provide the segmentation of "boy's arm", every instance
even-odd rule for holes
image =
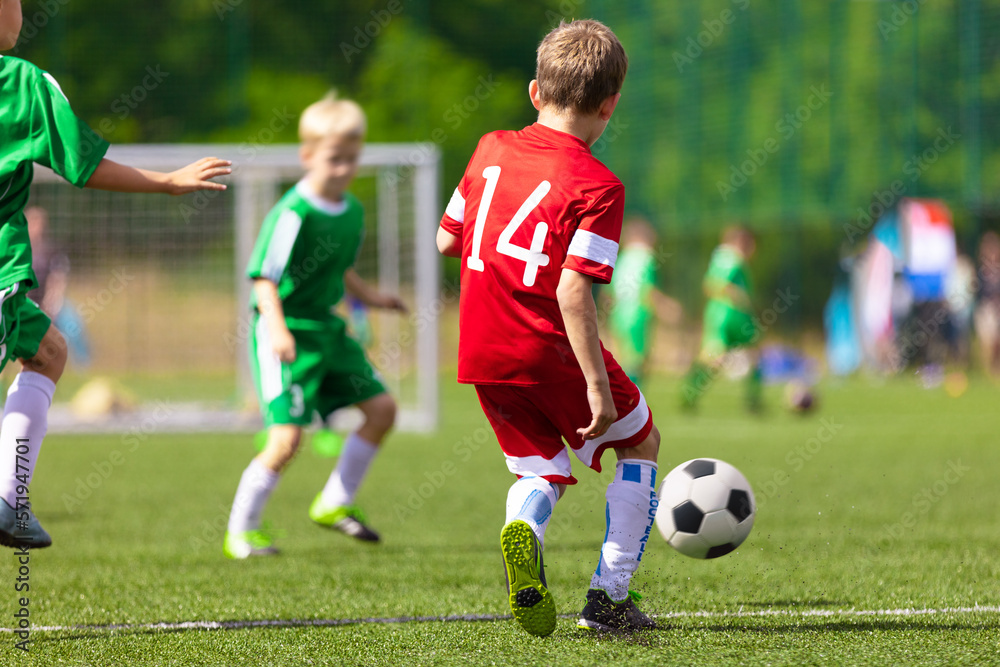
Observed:
[[[296,348],[294,338],[289,330],[285,321],[282,305],[276,284],[270,280],[263,278],[258,278],[253,280],[253,287],[257,300],[257,307],[267,327],[274,354],[284,363],[290,363],[296,360]]]
[[[84,187],[94,189],[120,192],[141,193],[162,193],[176,195],[202,190],[225,190],[227,185],[212,182],[211,179],[231,173],[231,161],[214,158],[205,158],[170,173],[165,173],[134,168],[114,162],[105,158],[100,162]]]
[[[556,292],[558,302],[571,347],[584,374],[587,384],[587,394],[593,417],[590,426],[576,430],[586,440],[591,440],[605,433],[610,425],[618,418],[610,389],[610,384],[599,341],[596,308],[592,295],[593,278],[570,269],[563,269]]]
[[[344,273],[344,283],[346,290],[363,302],[364,304],[372,307],[396,310],[405,312],[407,308],[403,302],[398,296],[385,294],[377,290],[362,279],[352,267]]]
[[[436,242],[440,253],[445,256],[450,257],[461,257],[462,251],[462,242],[461,237],[453,234],[449,232],[440,226],[437,231]]]

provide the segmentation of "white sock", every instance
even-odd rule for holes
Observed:
[[[607,531],[598,565],[591,582],[591,588],[603,589],[614,602],[622,602],[628,595],[628,585],[640,561],[652,529],[657,502],[655,483],[657,466],[649,461],[636,459],[623,459],[618,462],[614,480],[609,484],[606,496]]]
[[[506,506],[506,523],[516,520],[525,521],[531,527],[539,541],[540,548],[544,546],[544,533],[551,519],[553,510],[558,498],[556,488],[549,482],[542,477],[521,477],[509,489]]]
[[[26,475],[30,485],[42,442],[47,430],[47,415],[55,389],[55,383],[44,375],[30,371],[22,371],[15,378],[8,392],[0,432],[0,495],[12,507],[16,508],[16,497],[26,495],[17,493],[18,480],[17,475]]]
[[[337,465],[327,482],[322,492],[322,502],[327,507],[335,507],[352,504],[358,489],[366,474],[371,463],[378,451],[378,446],[369,442],[356,433],[351,433],[346,440],[343,450],[338,460]]]
[[[230,515],[227,529],[231,534],[259,529],[261,515],[269,497],[280,479],[280,475],[253,459],[242,475],[236,493]]]

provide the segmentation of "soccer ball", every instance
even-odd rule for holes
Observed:
[[[791,411],[798,413],[804,413],[809,412],[816,407],[816,396],[806,383],[799,381],[792,381],[787,384],[785,390],[785,398],[786,404]]]
[[[659,489],[658,506],[655,521],[660,532],[666,541],[679,552],[692,558],[707,559],[722,556],[735,550],[747,537],[754,523],[756,505],[752,488],[744,476],[732,465],[718,459],[702,458],[688,461],[676,467],[665,477]]]

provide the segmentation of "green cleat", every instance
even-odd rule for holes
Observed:
[[[507,581],[509,604],[515,619],[528,634],[543,637],[548,636],[554,631],[556,623],[556,609],[553,597],[546,587],[541,551],[535,533],[526,522],[518,520],[505,525],[501,532],[501,547]]]
[[[51,537],[40,524],[37,518],[31,510],[29,505],[23,505],[19,511],[11,507],[4,499],[0,504],[0,545],[15,548],[23,547],[30,548],[45,548],[52,544]]]
[[[280,552],[273,544],[273,538],[264,530],[259,529],[236,533],[227,532],[224,540],[224,554],[227,558],[239,560],[257,556],[269,556],[276,555]]]
[[[614,603],[603,589],[590,589],[587,594],[587,602],[577,623],[578,628],[602,632],[631,632],[657,629],[656,623],[637,608],[634,601],[640,598],[639,594],[632,591],[628,591],[628,596],[622,602]]]
[[[362,541],[371,542],[380,542],[380,536],[366,525],[367,520],[363,512],[355,505],[348,505],[332,507],[325,507],[322,501],[322,493],[316,496],[309,510],[309,518],[319,525],[336,530]]]

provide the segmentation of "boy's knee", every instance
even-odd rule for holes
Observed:
[[[660,432],[654,424],[649,434],[646,439],[635,448],[637,453],[641,458],[653,461],[657,461],[659,447],[661,439]]]
[[[391,428],[395,423],[397,412],[397,405],[394,399],[388,394],[382,394],[370,400],[366,414],[369,421],[378,426],[387,429]]]
[[[280,472],[294,457],[298,449],[301,439],[301,429],[295,426],[287,425],[281,425],[270,428],[266,449],[259,455],[260,462],[266,467],[275,472]]]
[[[68,347],[64,337],[55,327],[50,327],[44,336],[36,353],[29,359],[21,359],[24,369],[44,375],[55,383],[60,379],[68,359]]]

